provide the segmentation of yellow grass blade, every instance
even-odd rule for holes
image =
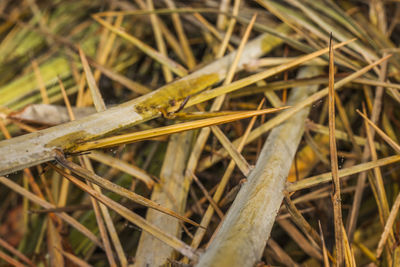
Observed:
[[[280,111],[289,107],[282,107],[284,108],[267,109],[256,111],[237,112],[237,114],[234,114],[217,117],[178,124],[133,133],[115,136],[94,141],[90,141],[76,146],[72,148],[69,152],[80,152],[100,148],[108,147],[123,144],[131,143],[139,141],[180,132],[226,123],[238,120],[260,115]]]
[[[79,49],[79,53],[82,63],[86,77],[88,85],[89,86],[94,105],[95,105],[97,111],[100,112],[106,110],[106,107],[103,99],[100,92],[99,88],[98,88],[94,77],[87,60],[85,55],[82,49],[80,47]]]
[[[325,48],[320,50],[313,53],[308,54],[302,57],[294,59],[288,63],[280,65],[276,67],[271,68],[265,71],[255,74],[234,82],[230,84],[224,85],[209,91],[205,91],[193,97],[188,101],[187,106],[195,105],[216,97],[220,95],[226,94],[254,83],[265,78],[270,77],[287,70],[320,56],[329,51],[329,48]],[[352,39],[335,45],[334,45],[332,49],[337,49],[350,43],[357,39]]]
[[[4,177],[0,176],[0,183],[8,187],[19,194],[20,194],[36,204],[41,206],[47,209],[54,209],[57,207],[42,199],[36,195],[32,193],[10,180]],[[103,247],[103,246],[99,239],[88,229],[77,221],[77,220],[63,212],[59,212],[55,214],[80,232],[87,237],[99,247]]]
[[[382,138],[382,139],[386,141],[388,145],[394,149],[397,153],[400,153],[400,145],[395,142],[384,132],[371,121],[371,120],[358,110],[357,109],[357,113],[364,118],[369,125],[371,125]]]
[[[97,185],[129,199],[137,203],[142,205],[159,211],[172,216],[181,220],[189,223],[196,226],[200,226],[198,224],[188,218],[184,217],[169,209],[167,209],[154,202],[135,193],[127,189],[109,181],[72,162],[67,160],[61,152],[57,151],[56,159],[59,164],[91,182]],[[56,171],[60,171],[58,168]],[[64,173],[61,174],[64,175]]]
[[[165,56],[160,53],[141,41],[135,37],[127,33],[123,30],[112,25],[108,23],[96,15],[91,16],[99,23],[103,26],[107,28],[121,37],[133,44],[149,56],[164,66],[165,66],[180,77],[187,75],[187,71],[184,67]]]
[[[183,255],[192,259],[196,259],[197,257],[196,253],[190,247],[180,240],[170,235],[166,234],[158,228],[152,225],[140,216],[134,213],[130,210],[118,203],[91,188],[73,176],[65,172],[57,167],[53,165],[54,169],[72,182],[86,192],[108,207],[112,209],[120,215],[150,234],[164,242],[172,247],[178,251]]]
[[[342,227],[343,222],[342,221],[341,194],[340,181],[338,175],[338,166],[337,151],[335,135],[335,99],[334,76],[334,55],[332,47],[332,36],[331,34],[329,45],[329,76],[328,97],[328,101],[329,121],[330,155],[332,175],[333,188],[332,189],[332,200],[334,212],[335,238],[336,252],[336,266],[340,267],[343,263],[344,259]]]
[[[383,166],[394,163],[400,161],[400,155],[395,155],[397,156],[392,156],[384,158],[378,160],[360,164],[347,168],[342,169],[338,171],[339,178],[342,178],[348,176],[378,167]],[[324,183],[328,182],[332,180],[332,176],[331,172],[326,173],[310,177],[293,183],[289,183],[286,187],[287,191],[291,192],[304,189]]]
[[[97,161],[110,166],[111,167],[119,170],[133,176],[134,177],[142,181],[146,184],[149,189],[154,185],[154,181],[150,175],[143,170],[135,166],[124,161],[110,156],[106,154],[94,151],[91,152],[91,153],[87,155],[90,158]]]

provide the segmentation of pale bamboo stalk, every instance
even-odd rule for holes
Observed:
[[[243,185],[229,211],[222,225],[208,249],[200,258],[197,266],[252,266],[260,259],[269,236],[284,195],[283,192],[293,157],[304,131],[304,122],[308,114],[309,107],[305,107],[273,130],[269,136],[261,152],[260,156],[254,169],[250,174],[247,182]],[[304,99],[311,93],[316,90],[317,85],[294,89],[289,99],[289,104],[293,104]],[[314,68],[305,68],[300,71],[299,76],[313,75],[320,70]]]
[[[217,203],[221,200],[224,191],[227,184],[233,172],[236,165],[234,160],[232,159],[229,164],[224,173],[219,183],[213,196],[213,201]],[[243,138],[237,149],[239,153],[243,150],[245,143],[246,139],[254,125],[256,117],[253,117],[249,123],[242,137]],[[206,232],[205,229],[198,228],[194,236],[192,241],[191,246],[195,248],[198,248]],[[213,216],[214,212],[213,205],[209,205],[201,221],[201,225],[206,228],[209,224]],[[260,109],[265,101],[262,101],[258,108]],[[191,170],[187,169],[187,173]]]
[[[190,150],[190,144],[192,137],[192,132],[184,132],[184,133],[172,135],[168,145],[160,175],[160,183],[154,185],[154,187],[151,199],[164,207],[166,207],[178,213],[183,214],[188,190],[188,186],[184,186],[184,171]],[[155,238],[150,233],[142,232],[135,257],[136,259],[135,266],[161,266],[168,263],[167,259],[174,259],[174,249],[170,246]],[[146,220],[166,233],[177,238],[181,238],[181,225],[179,220],[153,210],[149,209],[146,215]]]
[[[0,175],[4,175],[13,172],[42,163],[53,160],[55,156],[54,148],[66,149],[69,146],[74,144],[79,140],[87,140],[102,136],[108,133],[126,128],[159,116],[161,108],[169,108],[173,105],[171,101],[179,102],[184,100],[188,96],[203,90],[209,86],[222,80],[227,74],[227,70],[236,55],[236,51],[208,65],[203,68],[188,75],[183,78],[162,87],[155,91],[102,112],[94,114],[78,120],[43,130],[0,142]],[[245,64],[259,57],[282,43],[281,39],[272,36],[268,34],[263,34],[246,45],[238,64],[237,71],[243,69]],[[286,27],[282,31],[289,31]]]
[[[194,173],[202,150],[209,135],[210,129],[204,128],[200,133],[188,162],[186,173],[186,177],[191,177],[191,173]],[[240,53],[243,52],[243,49],[247,41],[252,28],[252,24],[254,24],[256,18],[257,17],[253,16],[252,21],[246,29],[245,33],[241,42],[238,49],[238,53],[234,59],[232,64],[228,72],[227,77],[224,82],[224,85],[229,85],[233,78],[233,74],[235,71],[239,58]],[[218,203],[233,171],[235,166],[235,161],[231,160],[221,180],[213,197],[213,200]],[[207,227],[214,213],[214,209],[211,204],[207,209],[201,221],[201,225]],[[192,241],[191,246],[196,248],[199,246],[202,239],[205,233],[204,229],[199,228],[196,232]],[[225,98],[225,95],[219,95],[214,101],[211,107],[211,111],[219,110],[220,109]],[[255,118],[253,117],[244,135],[246,138],[249,133],[255,122]],[[238,150],[240,153],[244,145],[239,145]],[[187,178],[187,180],[190,184],[191,178]],[[224,55],[221,52],[220,56]]]

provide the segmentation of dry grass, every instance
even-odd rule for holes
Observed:
[[[400,157],[400,58],[398,53],[400,4],[395,1],[310,1],[286,0],[180,1],[176,0],[94,1],[7,1],[0,1],[0,192],[3,200],[0,207],[0,266],[187,266],[332,266],[398,266],[400,257],[398,212],[400,205],[399,167]]]

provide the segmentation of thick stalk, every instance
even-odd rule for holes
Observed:
[[[224,79],[236,53],[234,52],[188,75],[183,78],[162,87],[155,91],[102,112],[96,113],[82,119],[71,122],[0,142],[0,176],[55,159],[54,149],[57,148],[66,151],[77,143],[102,137],[151,119],[161,115],[160,110],[166,110],[178,108],[185,98],[203,90],[208,87]],[[247,44],[239,61],[237,71],[243,69],[244,65],[259,57],[283,42],[282,40],[264,33]],[[288,27],[283,27],[282,31],[288,31]]]
[[[217,266],[221,267],[244,266],[252,266],[260,259],[269,236],[284,195],[283,191],[291,164],[304,130],[304,123],[310,108],[306,107],[301,110],[272,130],[262,150],[254,170],[250,174],[247,181],[242,187],[214,239],[205,253],[201,256],[197,266]],[[289,101],[289,106],[299,102],[315,91],[318,86],[293,88]],[[321,71],[315,67],[307,67],[300,70],[299,77],[308,77],[318,75]]]

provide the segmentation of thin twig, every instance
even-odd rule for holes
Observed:
[[[336,266],[341,267],[343,264],[344,255],[343,248],[342,223],[341,197],[340,186],[340,182],[338,172],[337,150],[336,146],[335,129],[335,102],[334,79],[334,62],[332,44],[332,34],[330,38],[329,49],[329,92],[328,96],[329,106],[329,121],[330,153],[332,176],[333,185],[332,194],[332,199],[334,211],[335,238],[336,250]]]

